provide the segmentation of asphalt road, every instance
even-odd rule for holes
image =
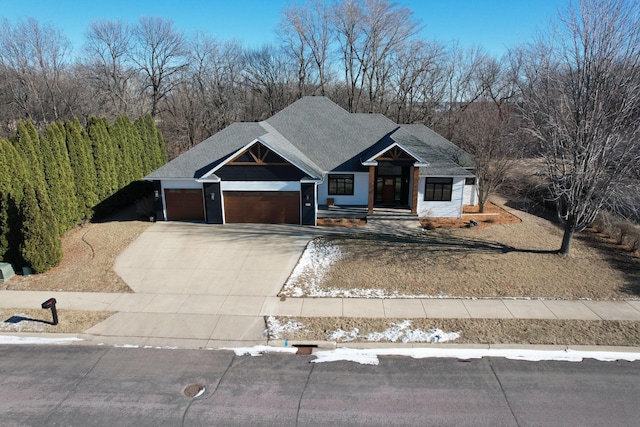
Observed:
[[[450,359],[414,359],[402,357],[381,357],[379,366],[360,365],[351,362],[309,363],[314,357],[272,353],[259,357],[239,356],[223,351],[136,349],[89,346],[0,346],[0,426],[38,426],[45,425],[84,426],[212,426],[229,425],[308,426],[321,425],[518,426],[636,426],[640,417],[640,362],[525,362],[494,358],[465,361]],[[183,394],[189,384],[201,384],[206,387],[200,396],[191,399]]]

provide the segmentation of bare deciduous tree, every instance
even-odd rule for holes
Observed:
[[[262,118],[271,116],[285,107],[292,101],[291,90],[293,78],[292,66],[283,52],[270,45],[266,45],[261,48],[246,52],[246,78],[250,89],[260,96],[261,100],[265,103],[267,110]]]
[[[87,70],[86,75],[96,88],[99,95],[107,95],[115,115],[126,115],[129,111],[132,98],[130,83],[135,74],[132,64],[128,62],[128,56],[132,48],[132,31],[126,23],[119,21],[102,20],[92,22],[86,34],[85,40],[86,64]]]
[[[564,225],[564,233],[560,250],[560,254],[569,254],[573,235],[588,226],[604,206],[614,204],[626,190],[625,185],[637,170],[640,163],[640,96],[640,6],[636,0],[581,0],[576,4],[572,4],[560,18],[559,26],[549,37],[542,39],[527,50],[522,70],[523,113],[530,132],[540,143],[550,190],[557,207],[558,216]]]
[[[394,71],[391,76],[390,83],[393,93],[391,101],[392,107],[395,111],[395,122],[400,123],[412,123],[419,121],[429,126],[433,124],[433,119],[438,108],[443,105],[444,95],[445,69],[443,65],[444,59],[444,46],[436,42],[427,43],[421,40],[414,40],[407,44],[404,49],[396,51],[391,60]]]
[[[419,29],[418,23],[413,19],[411,10],[386,0],[344,0],[335,6],[332,16],[332,25],[338,39],[347,88],[349,111],[356,112],[360,107],[362,94],[365,90],[368,103],[366,110],[370,112],[380,111],[385,101],[386,90],[392,70],[390,59],[394,51],[403,49],[406,43],[410,41]]]
[[[136,42],[131,53],[131,57],[145,77],[146,82],[145,88],[149,93],[151,103],[150,112],[153,117],[158,115],[160,103],[171,91],[177,82],[176,77],[186,65],[187,50],[183,33],[175,29],[172,21],[167,19],[152,17],[142,17],[134,30],[134,37]]]
[[[11,92],[11,102],[18,107],[24,116],[43,122],[54,120],[73,114],[73,106],[69,104],[65,91],[63,76],[71,46],[69,41],[59,29],[49,25],[41,25],[35,19],[30,18],[25,21],[20,21],[13,25],[5,17],[0,28],[0,63],[6,76],[10,80],[6,86]]]
[[[304,85],[311,84],[317,87],[320,95],[325,96],[330,75],[329,55],[333,36],[330,24],[330,16],[331,10],[328,4],[321,0],[311,0],[303,4],[292,4],[283,11],[283,17],[281,21],[281,36],[298,62],[299,66],[299,82],[304,78],[304,84],[299,86],[299,97],[304,91]]]
[[[505,104],[501,105],[490,100],[471,103],[461,114],[454,139],[465,151],[472,155],[474,162],[474,172],[476,178],[479,212],[484,212],[485,205],[489,202],[491,197],[501,186],[505,181],[508,171],[512,167],[516,152],[514,141],[514,127],[510,120],[514,115],[504,111],[511,106]]]

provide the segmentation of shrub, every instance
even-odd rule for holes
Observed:
[[[640,229],[632,223],[627,221],[618,221],[618,240],[619,244],[627,244],[632,252],[637,252],[640,248]]]

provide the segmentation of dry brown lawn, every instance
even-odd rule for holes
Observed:
[[[132,291],[113,270],[114,261],[119,254],[139,235],[151,224],[147,222],[125,220],[113,220],[108,222],[98,223],[89,223],[70,230],[62,239],[62,244],[64,256],[60,265],[44,273],[25,276],[17,275],[2,283],[3,289],[22,290],[35,290],[99,292],[112,292],[123,293]]]
[[[320,289],[382,289],[392,294],[488,298],[502,297],[568,299],[636,299],[640,297],[640,257],[617,245],[604,237],[588,231],[578,234],[574,240],[571,255],[566,258],[555,253],[561,244],[562,230],[549,220],[525,212],[508,209],[520,220],[507,223],[496,218],[478,227],[450,228],[438,228],[409,236],[403,235],[351,233],[322,237],[330,244],[337,245],[343,254],[342,258],[328,269]],[[466,216],[461,223],[470,220]]]
[[[539,319],[411,319],[411,328],[426,331],[433,329],[440,329],[445,332],[459,332],[461,336],[454,343],[494,344],[581,345],[640,346],[640,322],[626,321],[543,320]],[[290,321],[302,324],[303,328],[294,332],[282,332],[278,339],[309,341],[326,341],[329,334],[339,329],[350,331],[357,327],[361,336],[386,330],[393,324],[400,323],[406,319],[335,318],[276,317],[283,324]],[[367,339],[359,338],[353,342],[367,342]]]
[[[0,333],[13,332],[65,333],[80,333],[101,322],[114,314],[113,312],[101,311],[90,311],[70,310],[58,309],[58,316],[59,324],[54,326],[50,324],[52,317],[50,310],[21,308],[0,308]]]

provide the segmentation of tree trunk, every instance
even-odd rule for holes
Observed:
[[[561,248],[560,247],[559,253],[560,255],[567,256],[570,252],[571,244],[574,232],[575,232],[575,226],[569,222],[567,222],[564,227],[564,231]]]
[[[480,199],[478,203],[479,205],[479,213],[484,213],[486,202],[484,199]]]

